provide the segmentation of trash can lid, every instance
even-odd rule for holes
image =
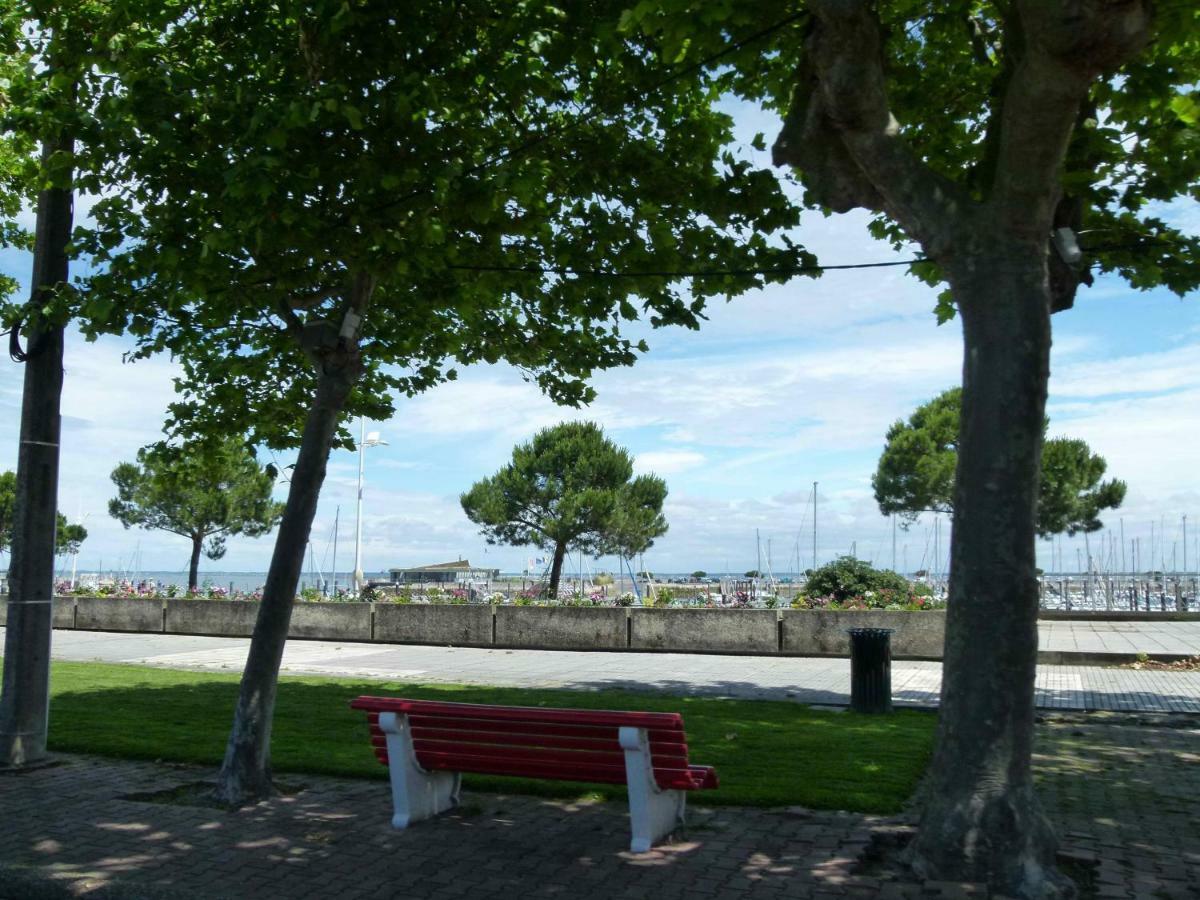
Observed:
[[[895,629],[885,628],[874,628],[858,627],[854,628],[846,629],[846,633],[854,637],[862,636],[867,637],[886,636],[894,633]]]

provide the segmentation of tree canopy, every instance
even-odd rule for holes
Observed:
[[[399,14],[386,2],[316,4],[303,12],[223,0],[196,16],[169,5],[128,22],[122,2],[111,4],[109,48],[79,87],[90,111],[79,157],[79,183],[107,196],[94,210],[97,227],[80,232],[77,245],[98,264],[76,310],[86,330],[128,330],[146,353],[166,349],[180,357],[186,372],[172,425],[180,434],[243,426],[257,444],[296,445],[316,377],[310,358],[338,339],[356,276],[372,286],[354,307],[363,346],[350,410],[385,419],[396,398],[453,376],[453,362],[510,360],[562,402],[589,398],[585,378],[597,367],[630,364],[641,343],[625,337],[621,324],[645,315],[657,324],[696,325],[705,299],[788,277],[753,270],[794,267],[810,258],[784,238],[769,242],[766,236],[796,224],[797,214],[772,175],[727,155],[732,121],[711,108],[713,81],[701,72],[663,84],[658,42],[617,33],[620,4],[596,1],[568,15],[549,3],[426,5]],[[649,274],[636,278],[593,277],[590,271],[663,271],[718,266],[730,274],[693,280]]]
[[[60,512],[56,515],[55,555],[70,555],[78,553],[82,544],[88,538],[88,530],[80,523],[70,523],[64,514]]]
[[[954,387],[916,409],[907,421],[897,420],[887,431],[886,443],[872,481],[876,500],[883,515],[899,514],[903,528],[912,524],[922,511],[952,513],[962,391]],[[1080,439],[1052,438],[1043,442],[1041,475],[1039,481],[1037,532],[1042,538],[1061,533],[1093,532],[1104,526],[1098,517],[1102,511],[1119,507],[1126,493],[1126,483],[1117,479],[1102,481],[1107,462]]]
[[[16,473],[12,471],[0,472],[0,553],[8,552],[12,542],[16,495]],[[57,511],[56,516],[55,545],[55,555],[64,555],[77,553],[82,543],[88,536],[87,530],[81,523],[70,523],[63,513]]]
[[[529,442],[515,447],[511,461],[494,475],[476,482],[460,499],[467,517],[479,526],[490,544],[533,545],[554,553],[548,593],[556,597],[564,558],[569,550],[593,554],[618,553],[628,557],[644,551],[669,528],[661,510],[668,490],[662,479],[652,475],[633,476],[632,457],[606,437],[598,425],[586,422],[569,422],[539,431]]]
[[[224,556],[227,537],[235,535],[258,537],[276,527],[284,507],[271,499],[275,479],[273,474],[259,465],[254,454],[236,437],[201,445],[177,445],[161,442],[139,450],[136,463],[120,463],[111,473],[118,495],[109,502],[109,513],[125,526],[165,531],[190,540],[189,590],[198,585],[198,563],[202,551],[212,561]]]
[[[32,249],[32,236],[16,220],[24,203],[30,200],[32,193],[28,177],[28,166],[34,144],[31,135],[0,128],[0,250],[7,248]],[[12,102],[9,87],[14,77],[18,77],[27,61],[23,53],[21,35],[21,17],[0,3],[0,117],[4,116]],[[9,275],[0,273],[0,308],[6,306],[18,288],[17,280]]]

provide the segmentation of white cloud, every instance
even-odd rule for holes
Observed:
[[[637,454],[634,463],[634,471],[639,474],[655,474],[661,476],[674,474],[698,467],[706,462],[706,458],[702,453],[688,450],[665,450]]]
[[[1077,361],[1063,367],[1061,372],[1051,373],[1051,395],[1056,398],[1095,398],[1118,394],[1163,393],[1200,385],[1200,355],[1195,344],[1158,352],[1138,354],[1091,361]]]

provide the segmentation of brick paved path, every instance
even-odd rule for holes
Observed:
[[[231,814],[205,807],[146,802],[128,798],[211,777],[211,770],[72,756],[58,766],[20,775],[0,775],[0,897],[21,900],[42,896],[226,898],[506,898],[686,898],[831,897],[926,898],[986,894],[977,886],[910,882],[892,865],[864,867],[863,853],[874,835],[904,828],[882,818],[842,813],[732,809],[692,811],[689,829],[648,854],[630,855],[623,805],[467,794],[462,810],[400,833],[390,830],[388,793],[384,783],[304,776],[301,792]],[[1166,728],[1161,720],[1139,725],[1097,716],[1079,716],[1041,725],[1036,762],[1043,796],[1063,836],[1064,852],[1085,877],[1085,896],[1181,898],[1200,896],[1200,850],[1192,816],[1200,789],[1200,725],[1195,718]]]

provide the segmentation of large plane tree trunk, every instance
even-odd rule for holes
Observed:
[[[964,339],[963,396],[955,490],[949,597],[938,738],[913,858],[918,871],[935,878],[952,871],[954,878],[989,882],[1014,896],[1045,897],[1072,890],[1054,868],[1055,837],[1035,794],[1031,769],[1039,596],[1036,577],[1035,524],[1049,362],[1051,305],[1044,244],[1014,245],[999,240],[981,242],[951,274],[951,286],[960,305]]]
[[[993,109],[981,111],[987,152],[971,173],[941,172],[928,166],[889,107],[887,37],[871,0],[809,0],[810,20],[787,119],[773,149],[775,163],[795,167],[812,201],[841,213],[861,207],[887,216],[943,270],[964,323],[964,387],[951,552],[951,581],[937,750],[911,860],[919,874],[942,881],[984,880],[1002,894],[1030,898],[1055,896],[1073,889],[1054,869],[1055,838],[1034,794],[1031,773],[1037,598],[1034,562],[1035,514],[1052,311],[1069,307],[1080,275],[1068,265],[1056,265],[1061,277],[1051,282],[1048,263],[1056,209],[1064,197],[1061,172],[1080,109],[1097,78],[1138,54],[1149,38],[1154,8],[1147,2],[1102,3],[1097,0],[1019,0],[1002,8],[1005,41]]]
[[[36,323],[27,336],[17,473],[2,691],[0,695],[0,767],[22,767],[45,758],[49,715],[49,674],[61,424],[60,405],[63,380],[63,326]],[[38,204],[32,283],[35,299],[68,281],[69,260],[66,250],[72,226],[72,189],[54,188],[41,192]],[[56,152],[72,152],[73,140],[65,137],[43,144],[43,159]]]
[[[270,761],[270,742],[280,666],[311,528],[340,416],[361,373],[356,320],[351,337],[342,336],[343,349],[318,360],[318,381],[314,399],[308,413],[282,517],[243,674],[232,727],[215,791],[216,800],[228,806],[236,806],[274,794]],[[354,280],[356,296],[351,307],[361,316],[375,283],[361,275]]]

